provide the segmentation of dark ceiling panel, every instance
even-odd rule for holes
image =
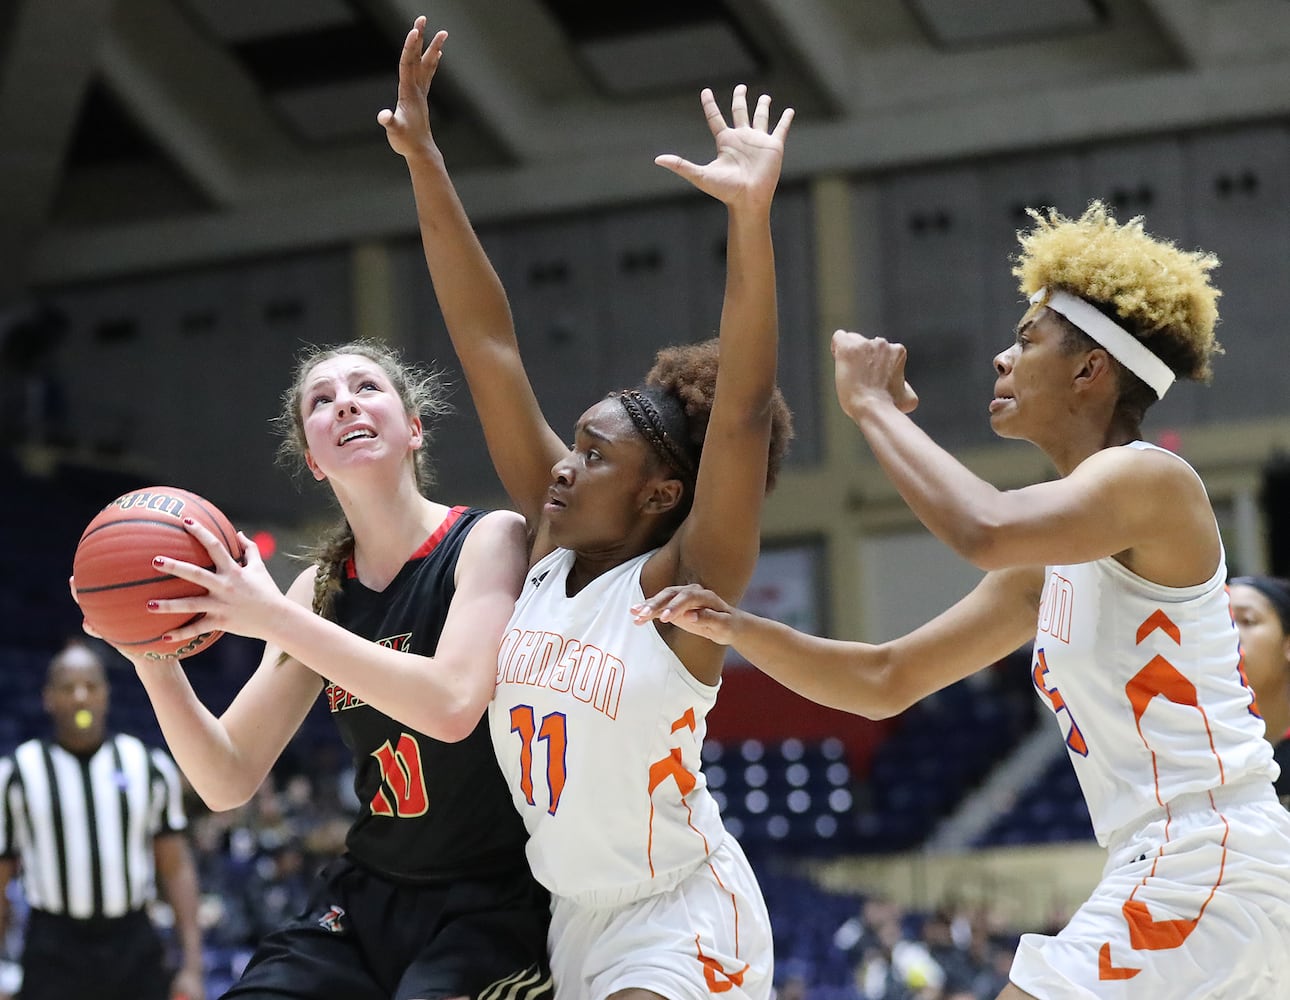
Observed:
[[[115,95],[100,81],[94,81],[88,89],[66,155],[66,166],[73,167],[105,163],[138,162],[164,158],[160,149],[143,129],[139,127]]]
[[[648,3],[614,3],[603,0],[540,0],[574,42],[655,31],[710,21],[728,20],[723,4],[716,0],[658,0]]]
[[[948,48],[1008,43],[1035,39],[1056,38],[1063,32],[1094,30],[1101,26],[1107,15],[1103,0],[990,0],[986,2],[966,2],[962,0],[906,0],[937,45]]]
[[[750,79],[766,70],[766,59],[739,24],[718,0],[663,0],[657,3],[625,5],[583,0],[542,0],[570,40],[584,70],[600,92],[616,97],[639,97],[677,92],[708,84],[715,86]]]
[[[263,90],[268,93],[376,75],[391,75],[397,63],[401,38],[391,38],[369,17],[356,15],[352,22],[315,28],[293,33],[253,39],[232,44],[229,50]]]

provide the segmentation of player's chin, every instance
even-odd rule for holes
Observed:
[[[1006,439],[1022,439],[1024,435],[1020,433],[1011,407],[1006,407],[1000,410],[992,411],[989,416],[990,427],[996,436]]]

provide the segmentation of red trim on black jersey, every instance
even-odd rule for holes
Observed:
[[[468,508],[463,505],[452,507],[439,526],[408,559],[409,562],[428,556],[442,540]],[[347,579],[355,579],[357,575],[353,556],[351,555],[345,562],[344,572]]]

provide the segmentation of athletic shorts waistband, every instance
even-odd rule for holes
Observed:
[[[559,897],[578,906],[594,908],[607,908],[621,906],[670,891],[678,886],[712,859],[726,843],[736,843],[727,834],[707,856],[698,859],[693,863],[670,871],[658,873],[652,878],[646,881],[564,895]]]
[[[1162,807],[1147,812],[1113,833],[1108,842],[1108,852],[1113,856],[1117,849],[1146,826],[1154,822],[1196,813],[1219,812],[1234,806],[1264,802],[1276,804],[1278,800],[1272,783],[1262,775],[1198,792],[1177,795]]]

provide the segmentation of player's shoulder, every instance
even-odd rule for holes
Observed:
[[[286,596],[300,604],[312,608],[314,590],[320,567],[315,563],[311,563],[299,572],[286,591]]]
[[[1079,465],[1076,471],[1079,475],[1121,481],[1140,489],[1154,485],[1162,488],[1190,490],[1204,487],[1197,472],[1184,458],[1166,449],[1136,442],[1132,444],[1105,448],[1092,454]]]
[[[494,550],[499,547],[519,546],[525,549],[527,545],[527,525],[522,516],[516,512],[505,509],[474,509],[476,513],[465,542],[466,551],[481,549]]]

